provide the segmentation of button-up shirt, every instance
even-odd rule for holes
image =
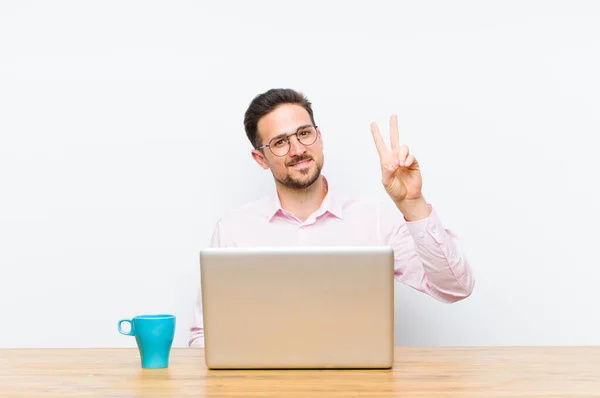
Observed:
[[[323,177],[328,190],[321,206],[304,221],[282,207],[277,193],[247,204],[233,210],[218,220],[211,241],[210,247],[337,246],[391,246],[394,252],[395,279],[442,302],[451,303],[469,296],[474,288],[474,278],[468,261],[455,234],[444,227],[434,207],[429,203],[430,213],[428,217],[417,221],[407,221],[389,199],[385,202],[351,199],[339,196],[331,189],[327,180]],[[204,347],[204,341],[201,290],[199,290],[195,307],[193,324],[190,329],[189,347]]]

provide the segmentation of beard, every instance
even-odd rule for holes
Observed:
[[[323,162],[319,163],[313,158],[308,156],[300,157],[292,160],[288,165],[294,164],[303,160],[312,159],[316,166],[316,170],[309,168],[299,170],[299,173],[304,177],[309,176],[306,178],[299,179],[294,177],[288,173],[283,179],[278,177],[273,174],[274,178],[280,183],[284,186],[288,188],[298,190],[307,188],[313,184],[320,177],[322,168],[323,166]]]

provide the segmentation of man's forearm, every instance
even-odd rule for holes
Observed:
[[[401,211],[407,221],[412,222],[421,220],[425,218],[429,217],[431,210],[425,199],[422,196],[418,199],[406,199],[398,203],[396,203],[396,207]]]

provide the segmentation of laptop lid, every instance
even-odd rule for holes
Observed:
[[[388,368],[393,365],[394,325],[394,267],[393,250],[389,247],[352,247],[207,248],[200,252],[201,276],[206,366],[213,369],[272,368]]]

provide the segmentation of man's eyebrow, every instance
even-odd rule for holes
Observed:
[[[311,124],[306,124],[298,127],[295,132],[297,132],[302,129],[314,126]],[[271,140],[274,139],[278,139],[286,136],[290,134],[291,133],[282,133],[278,135],[273,137]]]
[[[312,124],[306,124],[304,125],[303,125],[297,128],[296,131],[297,132],[302,129],[309,127],[312,127]]]

